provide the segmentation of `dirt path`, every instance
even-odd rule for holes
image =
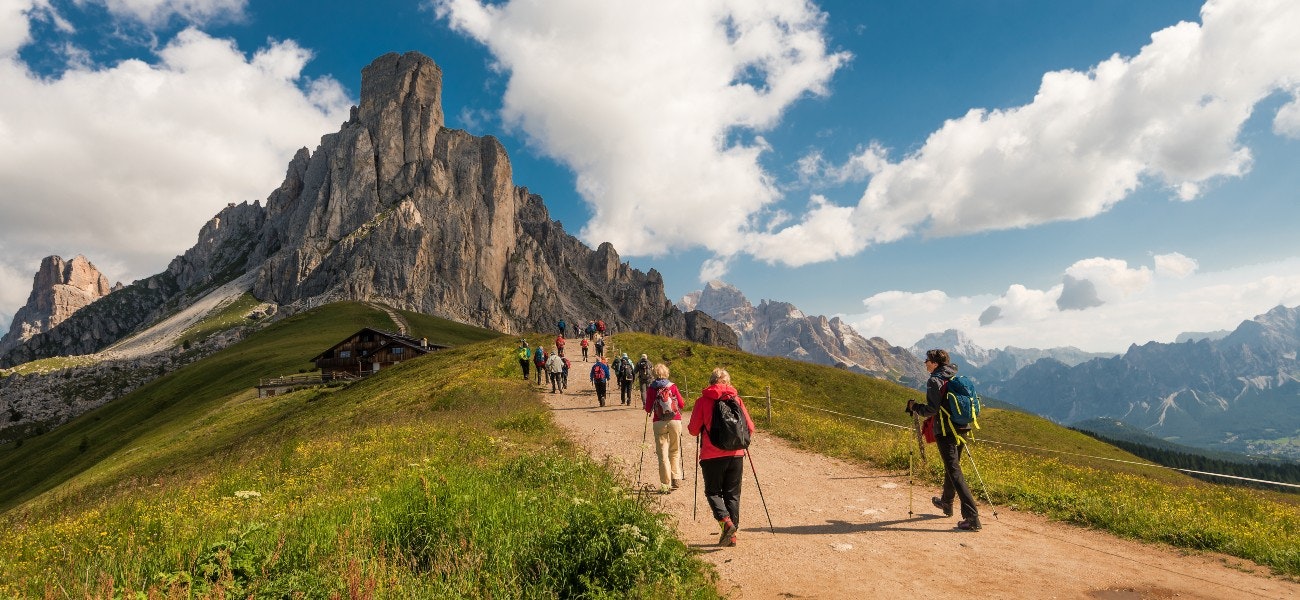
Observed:
[[[1183,598],[1300,598],[1300,585],[1266,576],[1268,570],[1235,558],[1203,554],[1186,555],[1173,549],[1124,540],[1108,534],[1048,521],[1038,516],[1001,507],[996,521],[984,506],[983,532],[972,533],[953,530],[957,518],[945,518],[928,503],[937,490],[918,485],[911,493],[916,518],[908,518],[909,486],[905,473],[874,470],[798,450],[778,438],[759,431],[752,444],[752,468],[748,463],[742,494],[742,518],[738,547],[716,547],[718,531],[699,490],[698,518],[692,518],[695,440],[686,434],[683,444],[687,482],[683,489],[655,497],[664,512],[673,516],[682,539],[718,568],[721,590],[732,598],[926,598],[957,597],[1026,599],[1065,598],[1116,600]],[[590,367],[576,351],[567,393],[550,395],[548,386],[541,388],[558,421],[599,460],[611,459],[636,481],[646,416],[635,399],[631,408],[618,405],[617,385],[611,385],[610,402],[599,408],[587,376]],[[651,431],[639,483],[659,484]],[[756,469],[776,533],[770,531],[752,471]],[[950,569],[963,574],[964,584],[942,574]]]

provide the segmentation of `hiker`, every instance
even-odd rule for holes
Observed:
[[[588,361],[588,352],[589,346],[587,338],[582,338],[580,344],[582,355],[583,361],[586,362]]]
[[[703,476],[706,498],[714,517],[718,521],[721,532],[718,544],[724,546],[736,546],[736,535],[740,521],[740,500],[745,450],[723,450],[715,447],[708,433],[713,426],[714,405],[723,397],[733,397],[742,414],[749,433],[754,431],[753,422],[738,393],[732,385],[729,373],[725,369],[715,368],[710,375],[709,384],[695,402],[688,426],[688,433],[699,438],[701,446],[699,464]]]
[[[540,345],[533,353],[533,360],[536,371],[536,382],[538,385],[542,385],[547,357],[544,347]]]
[[[595,321],[589,321],[586,330],[586,334],[589,339],[594,339],[596,331]]]
[[[632,362],[626,353],[622,353],[617,370],[620,389],[620,404],[630,406],[632,398],[632,387],[635,380],[635,369]]]
[[[522,371],[524,380],[527,381],[529,378],[529,367],[531,359],[531,351],[525,339],[520,339],[520,345],[517,349],[517,355]]]
[[[557,393],[561,387],[561,378],[564,368],[564,361],[557,351],[552,353],[547,360],[547,368],[552,389],[551,393]]]
[[[664,363],[658,363],[651,368],[654,379],[647,387],[648,393],[643,393],[643,407],[653,420],[656,454],[658,458],[661,493],[667,493],[680,488],[684,478],[680,443],[681,433],[681,412],[685,409],[684,401],[676,385],[669,380],[669,369]]]
[[[567,382],[571,364],[568,358],[562,356],[563,368],[561,382],[561,390],[567,390]]]
[[[565,320],[561,318],[556,324],[558,331],[559,335],[563,336],[566,330],[566,325],[567,325]]]
[[[595,352],[597,357],[601,359],[605,359],[604,349],[605,351],[605,343],[604,338],[600,334],[596,334],[595,343]]]
[[[935,440],[944,465],[944,480],[941,496],[932,498],[932,504],[947,516],[952,516],[954,496],[960,500],[961,519],[956,528],[965,531],[979,531],[982,527],[975,499],[965,480],[960,464],[962,448],[969,435],[970,427],[941,427],[939,417],[933,423]],[[947,381],[957,375],[958,367],[950,361],[948,353],[940,348],[926,351],[925,367],[930,374],[927,384],[925,405],[909,399],[905,410],[910,414],[914,413],[924,418],[938,415],[945,401]]]
[[[652,374],[652,367],[647,355],[643,353],[640,358],[636,366],[636,372],[640,395],[645,398],[648,384],[655,378]]]
[[[566,341],[562,334],[557,337],[555,342],[556,348],[556,353],[560,355],[560,356],[564,356],[564,348]]]
[[[605,407],[605,402],[607,390],[607,383],[610,376],[610,372],[608,367],[604,362],[603,357],[597,356],[590,372],[589,379],[593,384],[596,391],[597,398],[601,407]]]
[[[596,328],[597,332],[603,336],[606,331],[606,323],[602,320],[596,320]]]

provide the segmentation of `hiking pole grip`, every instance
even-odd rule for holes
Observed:
[[[920,417],[914,412],[911,413],[913,424],[913,432],[915,436],[921,459],[922,465],[925,466],[928,462],[928,458],[926,454],[925,443],[922,428],[922,423]]]

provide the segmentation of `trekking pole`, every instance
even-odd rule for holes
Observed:
[[[914,477],[913,464],[915,453],[916,452],[909,447],[909,505],[908,516],[910,520],[914,515],[913,506],[914,508],[913,501]]]
[[[700,448],[702,444],[702,438],[697,435],[697,457],[695,463],[695,475],[693,478],[693,484],[694,488],[693,495],[693,521],[697,521],[698,505],[699,470],[699,464]]]
[[[644,456],[646,449],[646,437],[648,430],[648,425],[650,418],[650,414],[647,413],[643,428],[643,436],[641,444],[641,454],[638,467],[638,473],[637,486],[642,487],[642,468],[644,461]]]
[[[992,502],[988,487],[982,478],[977,465],[973,456],[973,452],[971,446],[974,444],[966,444],[967,448],[966,454],[985,493],[986,500],[991,508],[995,520],[999,519],[996,505]]]
[[[757,489],[758,489],[765,513],[769,522],[770,531],[775,535],[774,526],[770,517],[761,486],[752,457],[751,452],[747,449],[744,454],[749,458],[751,469],[754,476]]]

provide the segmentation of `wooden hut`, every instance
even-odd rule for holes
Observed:
[[[434,350],[449,347],[429,343],[424,339],[419,339],[395,332],[380,330],[367,327],[362,329],[311,359],[326,380],[339,374],[362,377],[403,361],[412,359]]]

